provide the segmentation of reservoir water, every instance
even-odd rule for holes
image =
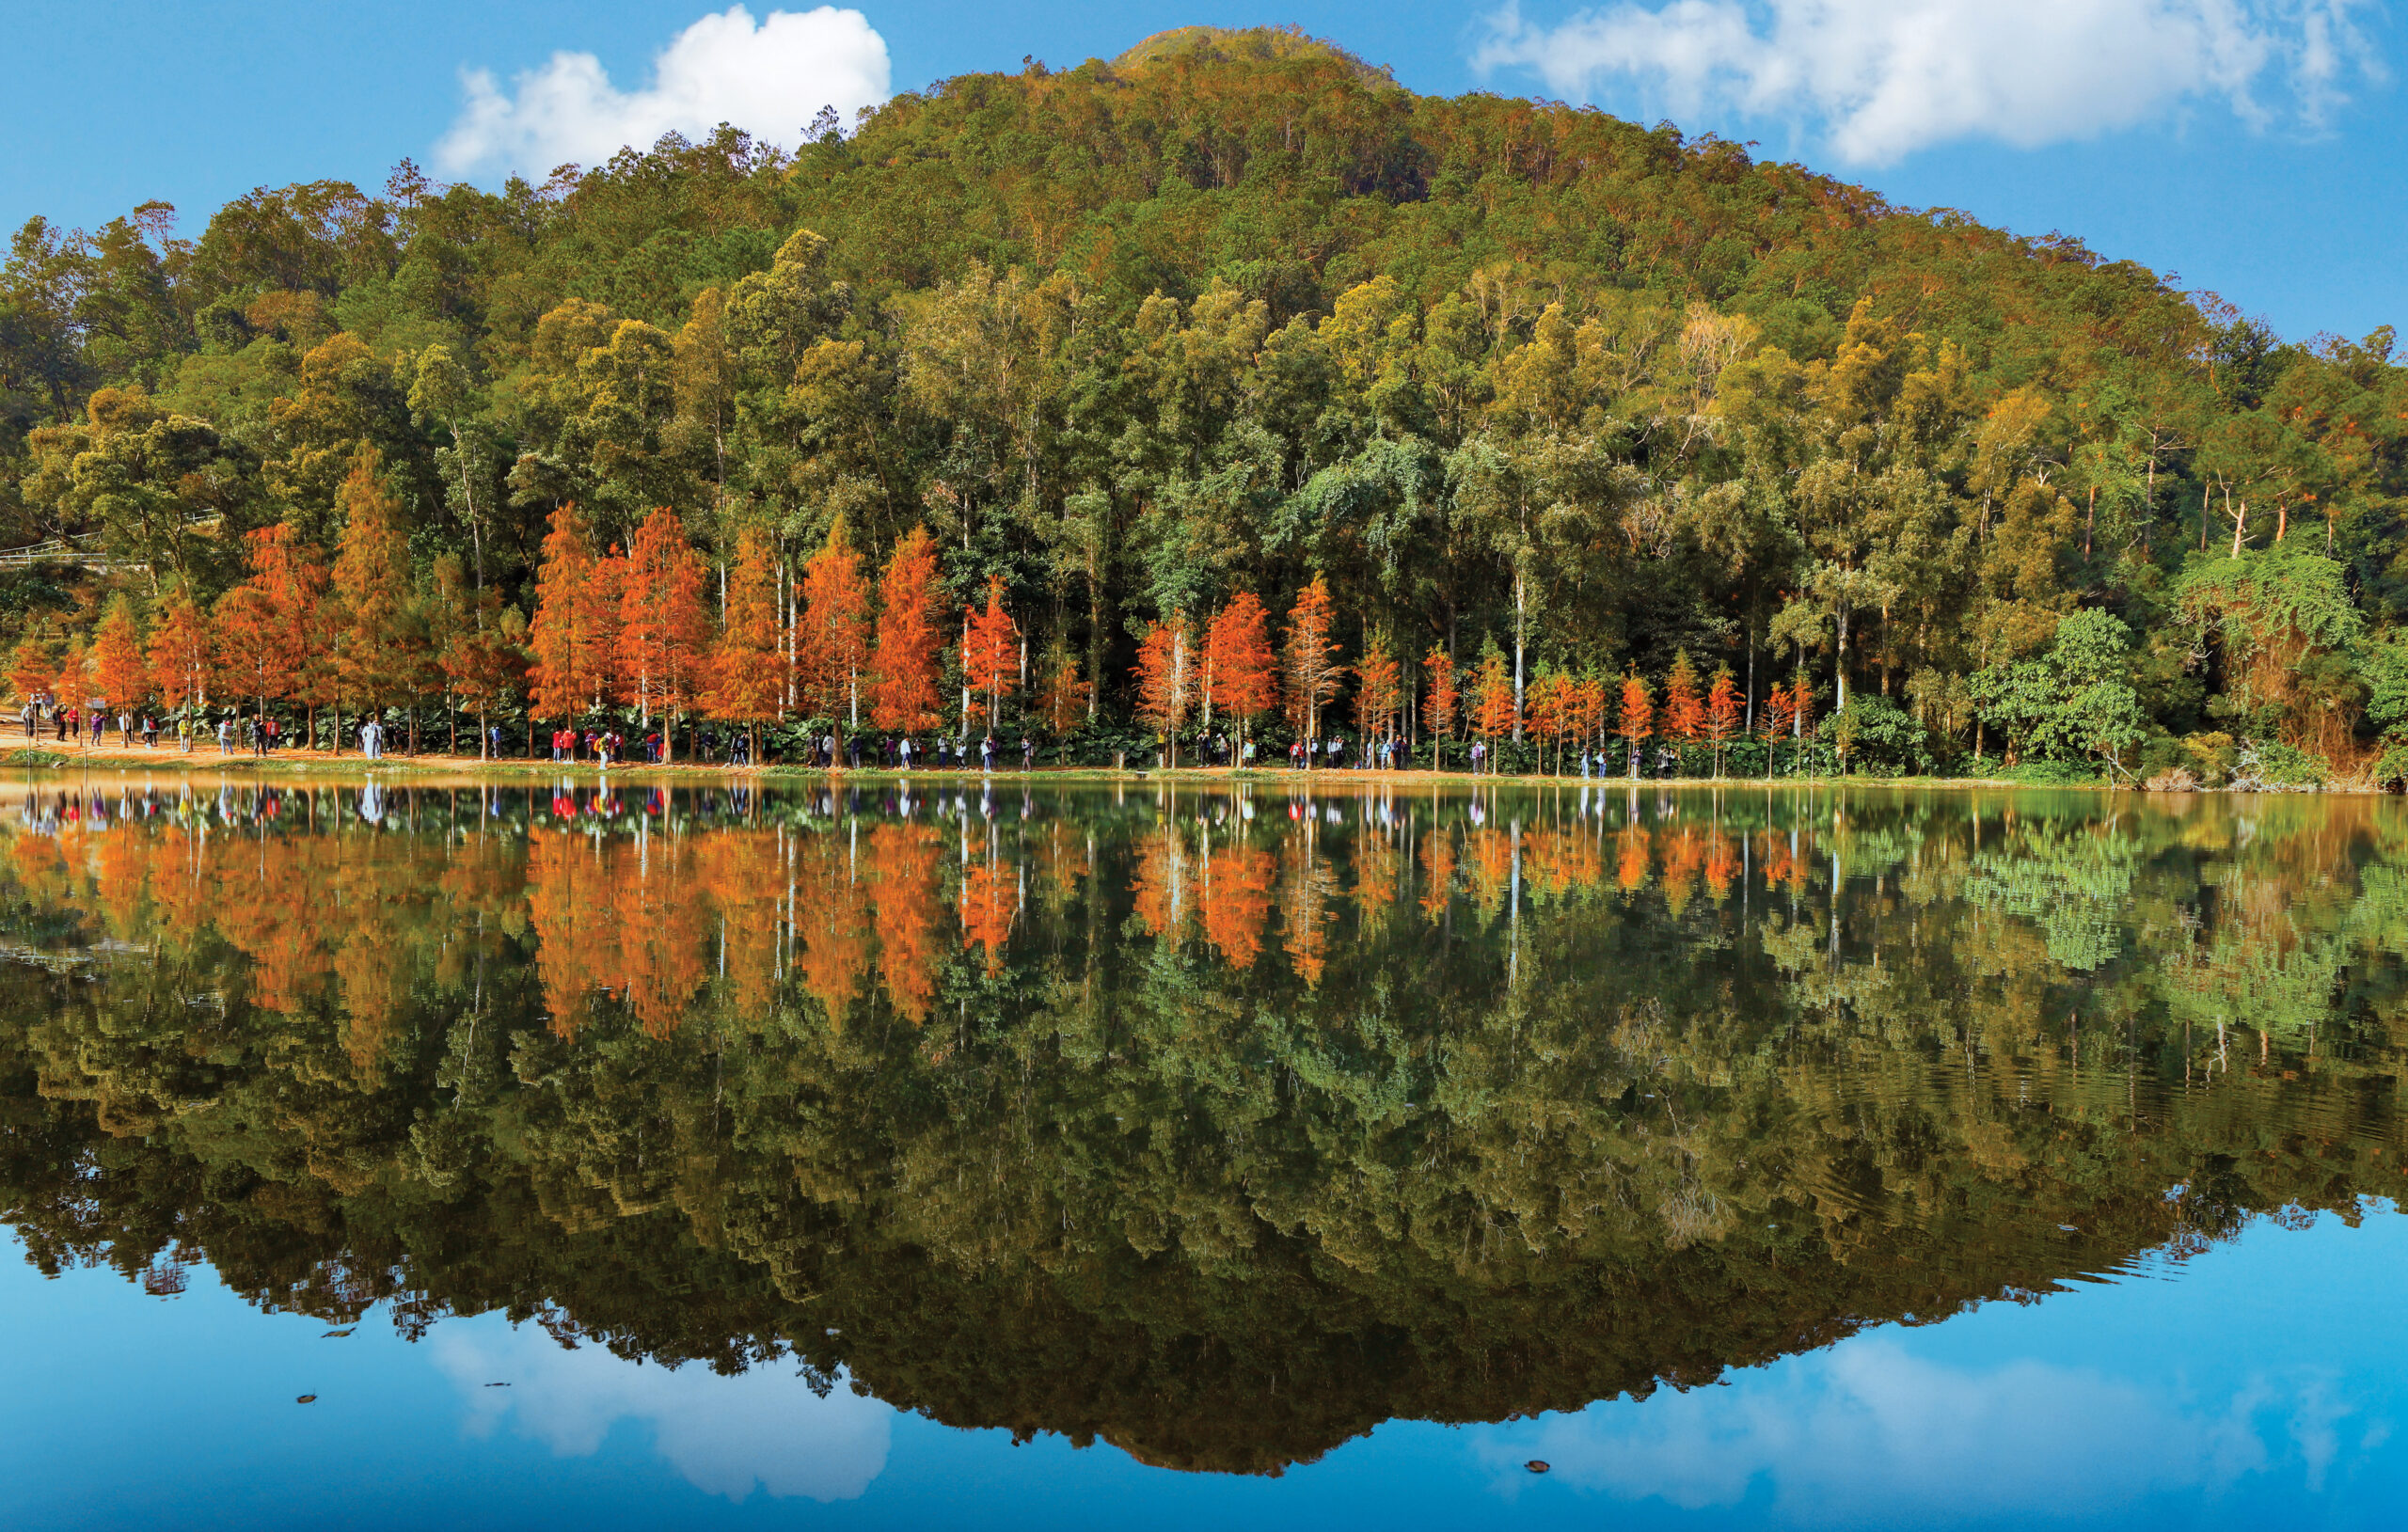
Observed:
[[[223,782],[93,774],[0,784],[0,1445],[20,1527],[991,1526],[1545,1526],[2389,1524],[2408,1473],[2408,1246],[2400,1100],[2408,1032],[2408,810],[2391,798],[1534,785],[1481,792],[1288,780],[1055,786],[1013,776],[734,787],[425,780]]]

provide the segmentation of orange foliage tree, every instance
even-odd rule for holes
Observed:
[[[840,719],[848,731],[859,728],[861,680],[868,659],[867,593],[860,573],[860,561],[849,545],[844,518],[840,515],[832,523],[826,543],[804,565],[799,660],[804,713]]]
[[[1662,703],[1662,733],[1679,743],[1694,743],[1702,737],[1705,714],[1704,705],[1699,694],[1696,671],[1685,651],[1676,652],[1668,678]]]
[[[877,728],[912,733],[941,725],[937,687],[940,648],[933,619],[939,593],[936,545],[925,527],[914,527],[895,546],[879,581],[880,607],[872,669],[872,721]]]
[[[1240,591],[1222,608],[1210,624],[1205,645],[1205,704],[1208,718],[1215,707],[1237,719],[1239,725],[1239,759],[1243,758],[1244,745],[1249,722],[1278,704],[1277,660],[1269,639],[1268,613],[1252,592]]]
[[[271,674],[267,689],[262,694],[301,702],[309,711],[309,730],[313,741],[315,709],[335,703],[338,679],[336,635],[328,598],[329,572],[318,550],[282,525],[248,534],[252,584],[265,603],[265,640]]]
[[[1726,663],[1718,667],[1705,701],[1703,728],[1704,736],[1714,748],[1716,775],[1721,775],[1724,746],[1739,732],[1743,715],[1743,704],[1733,671]]]
[[[1606,678],[1592,673],[1584,677],[1576,689],[1576,727],[1582,750],[1586,750],[1593,745],[1602,746],[1608,716],[1608,689]]]
[[[588,588],[594,583],[595,560],[583,520],[573,502],[562,506],[551,515],[537,573],[535,608],[530,626],[531,665],[529,673],[531,716],[563,721],[577,718],[602,689],[610,658],[603,648],[608,635],[591,630],[595,605]]]
[[[342,689],[372,712],[405,699],[415,687],[418,654],[411,630],[411,558],[403,508],[382,477],[378,454],[372,447],[359,452],[338,498],[345,521],[333,571],[333,584],[341,605],[341,624],[336,635],[336,668]]]
[[[1355,669],[1358,685],[1356,703],[1357,722],[1369,734],[1381,739],[1393,738],[1403,703],[1402,667],[1395,655],[1383,645],[1368,645]]]
[[[249,582],[229,589],[215,604],[212,626],[215,677],[236,694],[253,699],[263,713],[267,700],[284,675],[276,659],[280,617],[275,604],[258,584]]]
[[[1652,732],[1655,708],[1650,687],[1634,670],[1625,675],[1621,687],[1617,733],[1626,743],[1629,774],[1634,781],[1638,775],[1640,746]]]
[[[1511,675],[1501,652],[1490,646],[1483,654],[1473,689],[1472,722],[1475,733],[1489,746],[1492,752],[1487,768],[1492,773],[1497,769],[1493,754],[1495,739],[1513,731],[1517,719]]]
[[[1337,659],[1339,646],[1330,638],[1334,619],[1331,594],[1325,576],[1319,574],[1300,592],[1289,617],[1285,659],[1289,711],[1292,721],[1307,740],[1318,739],[1323,709],[1337,697],[1343,669]]]
[[[755,526],[739,534],[737,561],[728,583],[725,624],[712,656],[713,676],[705,706],[721,719],[746,724],[751,730],[756,762],[760,722],[777,717],[784,692],[780,661],[775,553],[768,535]]]
[[[1193,693],[1193,646],[1186,613],[1174,612],[1169,623],[1151,624],[1138,649],[1138,662],[1133,669],[1138,686],[1137,718],[1165,738],[1165,764],[1174,767],[1178,765],[1179,737],[1185,725]]]
[[[1016,624],[1003,606],[1004,582],[998,576],[990,578],[985,609],[967,608],[965,632],[960,657],[965,681],[970,694],[986,699],[990,733],[999,727],[1001,700],[1016,688],[1019,634]],[[965,730],[971,720],[965,712]]]
[[[235,694],[249,697],[261,712],[272,696],[304,701],[314,713],[335,673],[325,626],[327,571],[309,545],[297,540],[287,526],[279,525],[250,532],[246,537],[250,576],[220,596],[209,627],[214,669]]]
[[[130,708],[147,697],[152,688],[142,640],[129,598],[121,593],[112,599],[96,632],[92,656],[93,671],[100,694],[115,709]]]
[[[29,635],[18,643],[11,653],[8,675],[14,696],[26,701],[52,688],[55,683],[55,668],[47,645]]]
[[[1038,704],[1049,731],[1057,739],[1068,734],[1090,710],[1092,686],[1082,671],[1077,658],[1059,639],[1049,651],[1040,673]]]
[[[699,700],[711,635],[702,562],[687,541],[676,514],[667,507],[657,508],[639,527],[626,557],[620,592],[621,614],[617,624],[618,665],[622,698],[638,705],[641,723],[648,728],[656,709],[664,716],[662,761],[670,761],[676,718]]]
[[[1460,708],[1460,696],[1453,662],[1442,645],[1434,645],[1421,663],[1427,675],[1423,718],[1430,729],[1433,739],[1433,767],[1443,770],[1443,748],[1453,733]]]
[[[1559,773],[1563,745],[1576,727],[1576,687],[1568,673],[1550,669],[1534,679],[1526,692],[1526,709],[1532,734],[1543,750],[1551,745],[1555,748]]]
[[[494,620],[460,633],[443,655],[443,665],[459,696],[479,718],[480,757],[491,753],[490,716],[524,680],[529,666],[525,650],[526,624],[515,606],[500,611]],[[479,598],[481,604],[492,599],[490,592]]]

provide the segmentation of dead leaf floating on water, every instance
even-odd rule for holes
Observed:
[[[1525,1466],[1528,1471],[1533,1474],[1545,1474],[1550,1471],[1551,1464],[1545,1461],[1533,1459],[1526,1462]]]
[[[327,1331],[321,1338],[342,1338],[347,1337],[353,1334],[356,1327]]]
[[[318,1397],[314,1394],[305,1394],[297,1397],[296,1402],[302,1404],[309,1404],[315,1402]]]

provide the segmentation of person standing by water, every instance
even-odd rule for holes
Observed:
[[[1024,735],[1022,744],[1022,750],[1023,761],[1022,768],[1024,772],[1033,771],[1036,753],[1036,747],[1032,737]]]
[[[372,760],[381,759],[382,731],[381,725],[372,718],[360,726],[359,732],[360,743],[365,758]]]

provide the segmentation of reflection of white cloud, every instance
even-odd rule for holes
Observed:
[[[1612,1403],[1479,1435],[1475,1450],[1509,1493],[1522,1480],[1518,1464],[1532,1456],[1551,1462],[1555,1477],[1624,1499],[1658,1498],[1683,1508],[1736,1505],[1763,1479],[1786,1521],[1861,1523],[1934,1517],[1954,1521],[2023,1509],[2054,1518],[2100,1513],[2154,1492],[2213,1487],[2273,1465],[2261,1415],[2315,1488],[2353,1434],[2364,1452],[2383,1441],[2382,1426],[2359,1434],[2338,1429],[2354,1409],[2318,1378],[2255,1386],[2220,1401],[2181,1400],[2131,1382],[2025,1361],[1977,1373],[1929,1363],[1885,1340],[1863,1340],[1734,1380],[1733,1387],[1660,1394],[1643,1403]]]
[[[625,1361],[595,1346],[565,1350],[537,1329],[517,1329],[489,1336],[454,1324],[437,1331],[431,1345],[436,1365],[464,1395],[471,1433],[483,1436],[514,1413],[519,1428],[563,1456],[590,1456],[621,1418],[649,1421],[659,1451],[695,1487],[741,1502],[758,1483],[771,1494],[825,1501],[856,1498],[883,1469],[890,1441],[891,1408],[840,1386],[823,1400],[784,1368],[761,1368],[728,1379],[693,1365],[675,1369]]]
[[[698,142],[726,121],[767,142],[792,148],[821,105],[833,105],[847,122],[859,108],[882,103],[889,93],[889,58],[884,41],[859,11],[825,6],[800,13],[771,10],[758,24],[741,4],[692,23],[657,57],[650,87],[622,92],[592,53],[559,51],[544,68],[519,74],[507,93],[487,70],[465,74],[466,104],[436,153],[439,166],[456,172],[493,166],[539,173],[563,163],[601,164],[624,145],[642,150],[672,130]]]

